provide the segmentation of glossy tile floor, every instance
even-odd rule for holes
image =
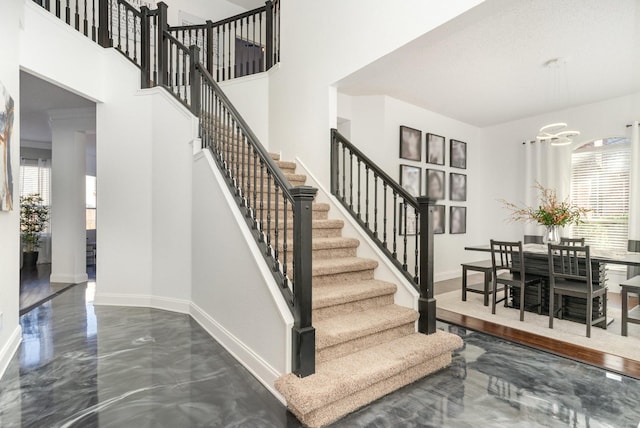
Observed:
[[[0,427],[298,427],[298,423],[276,399],[188,316],[156,310],[134,308],[92,307],[93,287],[91,283],[76,286],[21,317],[24,341],[7,372],[0,381]],[[336,423],[335,427],[536,427],[638,427],[640,420],[640,381],[611,375],[599,369],[523,347],[483,334],[465,331],[455,326],[439,324],[444,328],[461,335],[466,345],[456,353],[452,366],[387,396]]]

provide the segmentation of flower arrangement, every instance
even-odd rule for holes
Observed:
[[[513,221],[534,221],[545,226],[565,226],[571,224],[580,224],[584,222],[583,217],[590,210],[571,204],[568,199],[559,201],[555,191],[544,187],[538,182],[535,187],[538,191],[539,195],[540,203],[537,208],[518,205],[501,199],[504,207],[511,211],[510,219]]]

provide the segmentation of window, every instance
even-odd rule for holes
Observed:
[[[591,142],[581,146],[572,153],[571,160],[572,164],[571,179],[571,198],[573,203],[591,210],[587,215],[584,224],[574,226],[571,234],[575,237],[585,237],[587,244],[599,248],[618,251],[627,249],[628,235],[629,193],[629,179],[631,146],[628,138],[609,138]]]
[[[21,158],[20,175],[20,196],[26,196],[31,194],[38,193],[43,199],[43,204],[47,206],[51,206],[51,175],[50,160],[36,159],[29,159]]]
[[[97,197],[96,177],[90,176],[86,176],[86,230],[96,230],[96,219]]]

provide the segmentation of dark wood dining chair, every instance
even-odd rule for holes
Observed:
[[[549,280],[550,284],[549,299],[549,328],[553,328],[554,317],[557,313],[562,320],[564,305],[563,296],[569,296],[586,299],[586,312],[585,316],[586,328],[586,336],[590,338],[592,325],[604,322],[606,328],[607,287],[602,285],[593,283],[592,276],[592,269],[589,246],[561,245],[548,244]],[[593,299],[600,296],[603,301],[602,315],[593,319]],[[557,311],[554,306],[555,296],[558,296],[559,306]]]
[[[541,314],[542,301],[541,278],[537,276],[525,273],[524,255],[522,249],[522,241],[515,242],[490,240],[493,275],[492,300],[492,314],[496,314],[496,304],[503,301],[506,307],[508,303],[509,292],[516,288],[520,290],[520,321],[524,321],[525,297],[525,291],[527,287],[535,286],[537,289],[537,301],[538,313]],[[498,284],[504,285],[504,298],[497,300]]]
[[[561,245],[584,246],[585,246],[585,238],[569,238],[561,237],[560,244]]]

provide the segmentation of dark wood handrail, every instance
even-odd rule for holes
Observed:
[[[292,186],[261,143],[258,138],[253,132],[249,126],[210,74],[202,63],[197,63],[196,67],[209,84],[216,90],[216,95],[222,100],[226,107],[232,114],[234,119],[256,151],[257,151],[261,159],[265,164],[270,172],[274,177],[285,195],[290,201],[294,201],[291,192]]]
[[[350,151],[363,161],[367,166],[391,188],[404,198],[413,207],[417,209],[419,208],[419,204],[416,198],[410,194],[384,171],[346,138],[339,133],[336,129],[331,129],[332,138],[339,140],[344,146],[348,147]]]

